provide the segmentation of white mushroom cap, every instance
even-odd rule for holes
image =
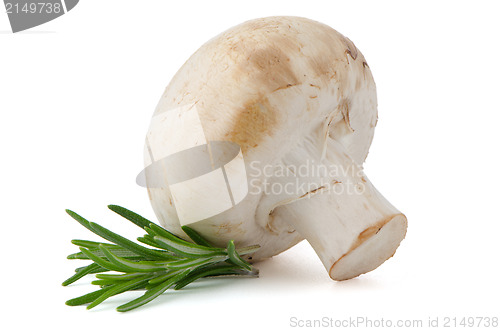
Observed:
[[[167,155],[177,152],[180,145],[200,146],[206,143],[213,170],[222,166],[223,161],[234,156],[245,164],[247,181],[232,184],[248,187],[248,194],[231,209],[188,224],[216,244],[223,245],[233,238],[238,246],[258,244],[262,248],[253,255],[254,260],[276,255],[306,238],[311,243],[333,279],[346,279],[374,269],[393,254],[406,233],[406,218],[380,195],[362,172],[361,165],[368,153],[377,120],[377,105],[375,84],[368,64],[352,42],[328,26],[308,19],[296,17],[269,17],[245,22],[213,38],[192,55],[171,81],[160,100],[147,136],[145,152],[147,166],[154,162],[168,145],[176,145]],[[162,226],[183,237],[179,212],[182,202],[172,191],[172,180],[165,168],[158,167],[147,173],[148,190],[153,208]],[[233,142],[242,149],[239,154],[230,147],[216,160],[209,147],[212,142]],[[178,172],[203,173],[202,162],[176,163]],[[191,187],[192,197],[216,195],[220,188]],[[190,199],[193,210],[211,209],[212,204]],[[199,136],[186,129],[200,126],[203,133]],[[333,174],[313,171],[326,168],[338,170]],[[194,109],[197,113],[196,120],[187,112]],[[162,185],[150,185],[153,176]],[[297,170],[306,168],[306,174],[298,174]],[[277,193],[269,187],[282,187]]]

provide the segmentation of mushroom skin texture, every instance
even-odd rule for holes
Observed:
[[[348,279],[373,270],[393,255],[406,233],[407,218],[388,202],[373,186],[362,171],[362,165],[368,153],[377,121],[377,101],[375,84],[369,67],[364,57],[351,41],[327,25],[301,17],[268,17],[248,21],[226,31],[206,43],[191,56],[172,79],[158,103],[154,116],[173,109],[195,106],[207,141],[226,141],[236,143],[241,148],[248,179],[248,195],[231,209],[189,225],[216,245],[223,246],[231,239],[239,246],[259,244],[261,248],[250,257],[254,261],[275,256],[307,238],[332,278],[338,280]],[[160,187],[148,187],[148,193],[157,218],[165,228],[184,238],[172,193],[168,186],[167,176],[159,167],[153,175],[165,183]],[[163,133],[169,125],[152,124],[147,135],[145,150],[146,164],[150,163],[151,151],[161,150],[167,142]],[[314,167],[338,170],[325,172],[314,171]],[[193,203],[193,208],[204,208],[203,204]],[[309,169],[299,175],[297,169]]]

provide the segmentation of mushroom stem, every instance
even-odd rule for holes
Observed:
[[[346,280],[375,269],[393,255],[406,234],[407,222],[406,217],[386,200],[371,183],[364,174],[360,166],[355,163],[345,152],[341,144],[332,139],[328,139],[328,149],[326,158],[321,161],[330,168],[341,169],[334,177],[329,179],[331,185],[324,185],[319,189],[310,192],[297,201],[277,207],[274,211],[275,215],[288,222],[308,241],[317,253],[332,279],[337,280]]]

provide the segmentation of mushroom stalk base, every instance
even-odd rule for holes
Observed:
[[[393,256],[400,243],[404,238],[407,226],[407,221],[404,215],[400,214],[393,217],[386,223],[379,228],[376,226],[374,233],[363,240],[358,246],[354,247],[333,264],[329,271],[330,277],[335,280],[344,280],[354,278],[361,274],[371,271],[375,269],[389,258]]]
[[[310,243],[320,258],[332,279],[337,280],[345,280],[373,270],[393,255],[406,234],[407,224],[407,218],[387,201],[376,189],[366,177],[359,166],[354,163],[337,142],[330,140],[327,157],[321,161],[325,164],[351,170],[329,179],[332,184],[328,188],[315,190],[301,199],[275,209],[275,213],[288,222]]]

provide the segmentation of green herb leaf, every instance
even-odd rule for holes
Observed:
[[[115,205],[108,205],[108,208],[123,217],[135,224],[141,228],[144,228],[149,226],[152,222],[141,216],[123,207]]]
[[[200,246],[198,247],[176,242],[168,238],[160,236],[155,236],[154,241],[164,248],[171,251],[180,256],[185,257],[197,258],[198,257],[205,257],[217,255],[223,255],[225,254],[224,250],[220,249],[209,249],[208,247]]]
[[[62,285],[65,286],[69,285],[88,274],[92,273],[92,272],[100,269],[99,265],[95,263],[93,263],[89,265],[80,269],[72,276],[63,282]]]
[[[214,247],[197,232],[193,229],[187,226],[181,226],[182,230],[189,236],[189,238],[193,240],[196,244],[208,247]]]
[[[139,262],[133,262],[117,256],[103,246],[99,247],[109,261],[122,270],[118,270],[120,271],[125,270],[125,272],[148,272],[161,271],[165,270],[165,262],[162,267],[161,265],[155,266],[154,265],[142,264]]]
[[[236,251],[235,245],[233,240],[232,240],[228,242],[227,249],[228,254],[230,261],[239,266],[248,270],[251,270],[252,267],[240,257]]]
[[[143,305],[151,301],[157,297],[164,292],[180,279],[186,275],[190,270],[186,270],[170,278],[151,289],[146,292],[145,294],[138,298],[118,307],[117,306],[117,311],[121,312],[125,312],[134,309]]]
[[[121,293],[143,284],[147,284],[147,280],[151,275],[143,275],[143,276],[118,284],[110,286],[108,289],[97,298],[86,308],[90,310],[110,297]]]
[[[113,280],[120,281],[133,279],[137,277],[142,275],[142,273],[126,273],[122,274],[96,274],[96,278],[106,280]]]
[[[175,290],[178,290],[199,279],[203,277],[211,276],[230,275],[239,273],[242,270],[236,266],[224,264],[225,265],[219,265],[199,268],[191,272],[185,277],[176,284]]]
[[[103,294],[108,289],[104,288],[93,292],[91,292],[82,296],[68,300],[66,301],[66,305],[73,306],[77,306],[89,303],[93,301]]]
[[[120,246],[113,244],[98,242],[86,240],[71,240],[71,243],[78,246],[86,248],[98,248],[100,244],[101,244],[107,247],[114,248],[120,248]]]
[[[122,247],[145,257],[156,259],[160,258],[165,256],[165,254],[146,248],[131,241],[103,227],[96,223],[90,222],[89,224],[96,234],[112,242],[113,242]]]

